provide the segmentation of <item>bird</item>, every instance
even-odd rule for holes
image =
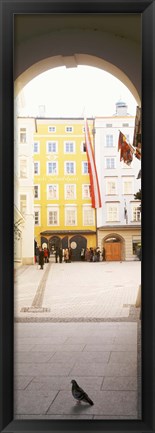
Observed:
[[[85,391],[79,386],[75,380],[71,380],[72,386],[72,394],[75,399],[79,402],[83,401],[84,402],[91,404],[89,405],[94,405],[94,403],[89,397]]]

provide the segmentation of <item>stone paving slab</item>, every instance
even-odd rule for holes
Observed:
[[[98,417],[110,419],[123,419],[127,418],[136,419],[138,415],[137,365],[137,323],[127,323],[122,323],[45,323],[33,323],[29,324],[21,323],[15,324],[15,398],[15,419],[72,419],[94,419]],[[83,404],[77,405],[71,394],[71,379],[75,379],[86,391],[91,396],[95,403],[93,407]],[[54,335],[59,344],[52,344]],[[115,342],[121,337],[122,345]],[[131,340],[133,336],[133,344],[128,344]],[[68,344],[71,340],[75,344]],[[112,339],[114,343],[108,343]],[[80,340],[84,344],[79,344]]]
[[[58,414],[77,415],[82,413],[85,414],[99,415],[101,414],[108,416],[118,414],[116,415],[135,416],[136,414],[136,409],[137,405],[136,396],[136,392],[132,391],[98,391],[94,391],[90,396],[94,402],[94,406],[84,403],[79,404],[74,401],[71,393],[65,391],[60,391],[53,403],[48,410],[47,414]]]

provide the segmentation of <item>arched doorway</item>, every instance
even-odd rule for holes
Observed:
[[[85,237],[78,235],[74,235],[70,240],[70,244],[72,251],[72,261],[80,261],[81,259],[81,252],[82,248],[86,249],[87,245],[87,239]]]
[[[105,260],[108,261],[120,261],[124,260],[124,239],[120,236],[116,234],[109,234],[103,241],[103,247],[105,250]]]
[[[50,253],[52,253],[57,250],[61,247],[61,238],[58,237],[58,236],[54,236],[50,238],[49,241],[49,247]]]

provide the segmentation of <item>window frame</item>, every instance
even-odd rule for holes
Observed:
[[[46,164],[46,173],[49,177],[50,176],[58,175],[58,161],[47,161]],[[49,164],[56,164],[56,172],[52,173],[54,172],[49,172]]]
[[[77,195],[76,194],[76,184],[71,183],[67,183],[65,184],[64,185],[64,194],[65,200],[76,200]],[[73,186],[74,188],[74,197],[67,197],[67,187],[69,186]]]
[[[55,183],[49,183],[51,184],[47,184],[47,200],[58,200],[59,198],[59,190],[58,189],[59,185]],[[56,197],[53,197],[53,198],[49,196],[49,187],[52,186],[56,186]]]
[[[40,184],[34,184],[34,200],[40,200]],[[38,197],[35,197],[35,187],[38,187]]]
[[[47,140],[46,143],[46,153],[49,154],[54,154],[58,153],[58,142],[55,140]],[[54,151],[50,151],[48,148],[49,143],[50,144],[55,144],[56,146],[56,150]]]
[[[95,216],[94,209],[90,206],[92,205],[86,205],[88,206],[83,206],[83,225],[84,227],[89,226],[94,226],[95,224]],[[92,219],[91,223],[88,223],[88,221],[86,225],[85,223],[85,213],[86,211],[91,212],[92,218]]]
[[[53,226],[53,227],[61,225],[59,223],[59,207],[56,205],[52,205],[54,206],[49,206],[47,209],[47,226]],[[50,224],[49,220],[50,216],[50,212],[56,212],[57,214],[57,223],[55,224]]]
[[[67,175],[71,175],[72,176],[76,174],[76,161],[64,161],[64,174]],[[73,174],[72,172],[68,172],[66,168],[67,163],[68,164],[73,164],[74,170]]]
[[[69,205],[65,206],[65,224],[66,228],[68,226],[73,226],[73,227],[77,226],[77,207],[76,205],[70,206],[72,205]],[[67,223],[67,212],[69,211],[75,211],[75,224],[69,223]]]
[[[40,152],[40,142],[35,140],[33,142],[33,154],[39,154]],[[34,149],[35,144],[39,145],[38,146],[38,150],[36,152]]]
[[[82,175],[89,175],[88,166],[88,161],[82,161]],[[84,172],[84,165],[87,164],[87,173]]]
[[[64,141],[64,154],[75,154],[75,141],[71,141],[68,140]],[[66,148],[66,147],[67,143],[68,145],[73,144],[73,151],[69,151],[71,150],[67,151]]]
[[[105,169],[109,170],[113,170],[116,169],[116,156],[105,156]],[[112,166],[108,167],[107,166],[107,160],[114,160],[114,167],[110,167]]]

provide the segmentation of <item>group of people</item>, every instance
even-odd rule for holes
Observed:
[[[105,261],[105,248],[103,248],[102,253],[99,248],[100,247],[95,248],[89,247],[91,248],[86,248],[86,250],[83,248],[82,247],[81,254],[81,260],[83,261],[92,262],[96,262]]]
[[[50,252],[48,248],[43,248],[40,246],[41,247],[36,247],[36,261],[40,267],[40,269],[43,269],[44,263],[49,263]]]
[[[92,262],[97,262],[104,261],[106,260],[105,255],[105,250],[104,246],[101,253],[99,247],[95,248],[89,247],[91,248],[86,248],[86,251],[83,247],[81,250],[80,257],[81,257],[81,261]],[[55,263],[60,263],[64,260],[65,263],[71,263],[72,259],[72,251],[71,247],[70,247],[63,250],[62,248],[56,248],[54,252],[55,258]],[[41,246],[36,248],[36,262],[40,267],[40,269],[43,269],[44,265],[44,263],[49,263],[49,261],[50,253],[49,248],[46,247],[42,248]]]
[[[67,263],[71,263],[72,255],[72,250],[70,247],[63,250],[62,248],[57,248],[55,252],[55,263],[58,263],[58,259],[59,259],[59,263],[62,263],[62,259],[64,258],[64,262]]]

